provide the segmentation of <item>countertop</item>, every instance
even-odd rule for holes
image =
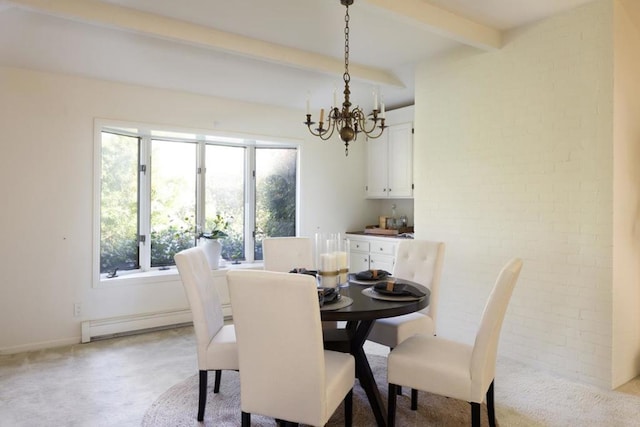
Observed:
[[[413,239],[413,233],[405,233],[396,235],[378,234],[366,233],[363,231],[349,231],[345,234],[349,235],[353,235],[365,237],[378,238],[382,238],[403,239]]]

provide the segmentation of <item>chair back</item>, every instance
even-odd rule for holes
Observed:
[[[207,348],[212,339],[224,325],[224,317],[218,293],[215,287],[212,272],[203,250],[197,246],[177,253],[174,258],[188,299],[192,314],[198,350],[198,361],[200,369],[206,369],[206,358]]]
[[[485,306],[475,341],[471,361],[472,396],[477,396],[481,399],[495,377],[495,369],[500,332],[510,298],[520,273],[523,263],[521,259],[515,258],[508,262],[501,271]]]
[[[288,272],[295,268],[301,268],[313,269],[314,265],[312,240],[307,237],[273,237],[271,238],[266,238],[262,241],[264,266],[264,270],[279,272]]]
[[[403,240],[398,243],[396,251],[395,265],[393,271],[393,276],[402,279],[414,281],[430,289],[431,293],[428,307],[423,312],[431,317],[435,328],[436,323],[440,284],[444,258],[445,246],[444,242],[439,242],[423,240]]]
[[[241,407],[244,412],[257,413],[275,418],[294,420],[312,425],[324,417],[326,409],[324,353],[318,297],[315,279],[307,275],[255,270],[238,270],[229,272],[227,276],[230,293],[238,347],[241,389]]]

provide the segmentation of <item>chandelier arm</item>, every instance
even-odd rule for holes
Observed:
[[[335,122],[328,122],[327,124],[327,128],[323,129],[324,132],[320,133],[315,135],[321,138],[321,139],[325,141],[330,139],[334,133],[335,131]]]
[[[377,120],[374,121],[373,126],[369,129],[367,129],[367,120],[365,115],[359,107],[357,107],[357,108],[353,110],[353,114],[354,118],[358,122],[360,129],[361,132],[363,132],[368,135],[371,132],[375,129],[376,124]]]

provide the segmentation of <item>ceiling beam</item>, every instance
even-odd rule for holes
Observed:
[[[363,0],[367,3],[406,18],[423,26],[434,33],[470,46],[486,50],[493,50],[502,48],[502,33],[498,29],[483,25],[421,0]]]
[[[3,0],[0,5],[6,4],[37,12],[91,24],[128,31],[233,54],[292,67],[341,76],[344,72],[344,60],[268,42],[218,30],[212,28],[95,0]],[[354,64],[350,64],[350,69],[353,79],[402,88],[404,85],[394,74],[382,69]]]

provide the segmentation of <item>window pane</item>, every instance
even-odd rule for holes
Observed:
[[[246,148],[240,147],[206,145],[206,178],[205,201],[205,232],[211,231],[217,215],[221,215],[228,224],[227,233],[228,237],[220,240],[222,244],[222,259],[237,261],[246,259],[244,250],[245,220],[244,210],[245,194],[245,158]]]
[[[151,145],[151,267],[160,267],[174,264],[174,256],[177,252],[195,245],[196,182],[196,153],[197,145],[193,143],[172,142],[159,140],[152,140]]]
[[[117,135],[112,133],[102,132],[101,193],[100,224],[100,273],[113,272],[117,269],[122,270],[139,268],[138,221],[138,191],[139,139],[135,137]]]
[[[262,238],[267,237],[295,236],[296,202],[296,163],[297,153],[295,149],[264,148],[256,148],[256,225],[257,231],[255,253],[255,260],[262,260]]]

